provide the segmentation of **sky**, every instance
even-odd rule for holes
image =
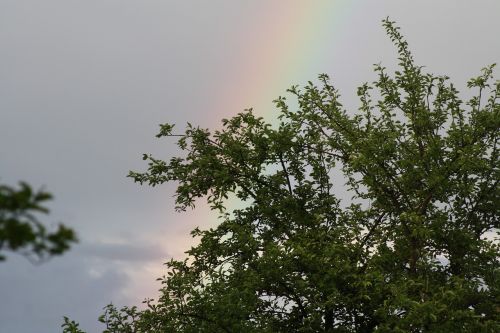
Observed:
[[[256,114],[272,122],[278,114],[272,102],[292,85],[303,85],[326,72],[343,96],[344,104],[350,113],[357,109],[356,86],[375,79],[372,64],[381,63],[392,69],[396,62],[395,50],[381,26],[381,20],[387,16],[397,21],[409,43],[416,61],[432,73],[449,75],[460,90],[464,90],[467,79],[478,74],[482,67],[500,60],[500,1],[434,0],[323,1],[267,0],[242,1],[228,0],[162,0],[0,0],[0,184],[15,185],[21,180],[54,193],[55,199],[50,204],[51,214],[42,219],[49,226],[61,222],[77,230],[80,241],[72,250],[41,265],[34,265],[18,254],[7,253],[7,261],[0,263],[0,332],[27,333],[48,333],[61,331],[62,316],[70,316],[89,332],[99,332],[104,328],[96,322],[105,304],[138,305],[144,298],[157,297],[160,286],[156,279],[165,273],[163,264],[171,258],[183,258],[184,252],[197,242],[188,235],[194,227],[207,228],[217,225],[216,215],[200,202],[194,211],[174,212],[175,183],[152,188],[135,184],[126,176],[129,170],[142,171],[146,166],[140,157],[146,152],[165,159],[179,153],[172,140],[155,138],[160,123],[176,123],[179,130],[188,122],[208,128],[220,127],[220,120],[252,107]]]

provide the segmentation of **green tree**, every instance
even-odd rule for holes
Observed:
[[[475,96],[464,103],[448,77],[429,74],[415,64],[406,42],[393,22],[386,19],[383,24],[399,55],[399,68],[393,75],[380,65],[375,66],[377,81],[359,86],[360,107],[357,113],[348,113],[341,104],[339,94],[326,75],[319,76],[319,87],[311,82],[303,88],[293,87],[288,91],[298,100],[298,110],[291,110],[284,96],[276,99],[280,122],[275,128],[249,110],[223,122],[222,130],[212,132],[188,124],[185,134],[172,135],[173,125],[163,124],[157,137],[178,137],[178,145],[187,154],[164,161],[144,154],[149,166],[145,173],[130,172],[134,181],[154,186],[169,182],[177,182],[176,202],[180,211],[193,206],[198,198],[206,198],[213,209],[220,211],[220,224],[209,230],[194,229],[192,235],[200,238],[200,243],[189,250],[186,259],[167,262],[168,274],[161,279],[162,287],[159,299],[146,301],[146,309],[107,307],[101,321],[107,324],[108,332],[494,332],[500,331],[498,227],[499,223],[499,158],[497,146],[500,121],[500,81],[492,82],[492,66],[483,69],[481,75],[467,83]],[[244,208],[227,210],[228,197],[236,197],[245,204]],[[347,190],[351,198],[339,197],[337,189]]]
[[[52,195],[48,192],[42,190],[38,191],[34,191],[31,186],[21,181],[19,189],[0,184],[0,261],[7,259],[3,253],[6,250],[13,251],[22,254],[32,262],[35,263],[45,260],[54,255],[60,255],[69,249],[72,242],[76,242],[76,237],[73,230],[61,224],[58,226],[57,230],[50,232],[38,219],[37,215],[44,214],[48,214],[48,209],[44,206],[45,202],[52,199]]]

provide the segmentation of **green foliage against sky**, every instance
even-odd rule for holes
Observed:
[[[158,299],[146,301],[146,310],[108,306],[100,320],[107,325],[107,332],[482,332],[498,332],[500,328],[498,231],[499,225],[499,158],[497,145],[500,121],[500,81],[492,82],[493,65],[482,70],[481,75],[467,82],[474,97],[464,102],[447,77],[429,74],[415,64],[406,42],[393,22],[384,19],[383,24],[399,55],[399,69],[391,75],[382,65],[375,66],[377,81],[359,86],[360,107],[357,112],[347,112],[340,102],[339,93],[326,75],[319,76],[320,86],[310,83],[303,88],[293,87],[288,91],[298,102],[298,110],[291,110],[284,96],[275,100],[280,113],[280,125],[274,128],[249,110],[223,122],[222,130],[213,132],[189,125],[184,134],[173,134],[173,125],[162,125],[159,137],[178,137],[178,145],[187,154],[164,161],[145,154],[149,167],[145,173],[130,172],[134,181],[155,186],[170,182],[178,183],[176,200],[179,210],[194,206],[196,199],[205,197],[213,208],[220,211],[220,224],[209,230],[195,230],[191,233],[201,242],[189,250],[185,260],[170,260]],[[228,211],[227,198],[235,196],[246,204],[244,208]],[[66,320],[64,332],[79,332],[76,323]],[[340,188],[347,188],[349,196],[342,198],[334,193]]]
[[[36,192],[26,183],[21,182],[18,190],[9,186],[0,184],[0,261],[6,260],[5,250],[19,253],[23,255],[31,261],[35,263],[45,260],[54,255],[60,255],[69,249],[72,242],[76,242],[76,236],[73,230],[63,225],[59,225],[56,231],[50,232],[45,225],[38,220],[37,215],[44,214],[48,214],[48,209],[43,205],[48,201],[52,199],[52,195],[48,192],[41,190]]]

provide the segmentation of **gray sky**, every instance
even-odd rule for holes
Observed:
[[[417,62],[438,74],[448,74],[460,88],[485,65],[500,61],[500,1],[284,1],[246,1],[58,0],[0,0],[0,182],[15,185],[20,179],[51,191],[56,196],[46,223],[62,222],[77,229],[81,241],[73,250],[40,266],[34,266],[18,255],[8,253],[8,260],[0,264],[0,332],[33,333],[58,332],[64,314],[78,321],[84,329],[97,333],[100,329],[96,319],[105,305],[112,301],[118,305],[139,304],[145,297],[156,297],[159,286],[155,279],[163,274],[162,263],[173,257],[180,258],[193,242],[187,233],[195,226],[210,227],[217,223],[205,206],[183,214],[174,213],[172,184],[156,188],[140,187],[125,177],[129,170],[144,170],[140,154],[148,153],[167,158],[176,152],[173,142],[154,139],[159,123],[172,122],[181,125],[188,121],[206,127],[216,126],[221,118],[233,115],[248,107],[255,107],[256,113],[270,119],[277,116],[271,101],[293,84],[303,84],[325,71],[344,95],[345,106],[356,107],[355,88],[363,82],[373,80],[372,64],[382,62],[392,69],[395,62],[395,52],[379,22],[387,16],[397,21],[410,44]]]

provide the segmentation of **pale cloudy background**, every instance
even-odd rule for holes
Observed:
[[[395,1],[246,1],[58,0],[0,0],[0,182],[15,185],[20,179],[53,192],[55,197],[47,223],[64,222],[78,231],[81,242],[65,255],[36,267],[17,254],[9,254],[6,262],[0,263],[0,333],[47,333],[59,331],[63,315],[71,316],[90,332],[100,332],[96,319],[102,308],[111,301],[119,305],[138,304],[146,297],[155,297],[159,286],[155,279],[162,274],[162,263],[173,257],[180,258],[193,242],[187,234],[195,226],[207,227],[216,224],[215,218],[204,207],[182,214],[175,214],[171,184],[156,188],[140,187],[125,177],[129,170],[143,170],[141,153],[149,152],[166,158],[176,151],[172,142],[154,139],[159,123],[173,122],[181,125],[188,121],[206,127],[216,126],[221,118],[228,117],[248,107],[254,107],[257,114],[273,119],[276,115],[271,101],[293,84],[303,84],[324,72],[330,74],[350,109],[356,106],[355,87],[362,82],[373,80],[372,65],[380,61],[392,68],[396,54],[379,22],[387,16],[398,21],[414,52],[416,60],[431,71],[449,75],[461,87],[485,65],[500,61],[500,1]]]

